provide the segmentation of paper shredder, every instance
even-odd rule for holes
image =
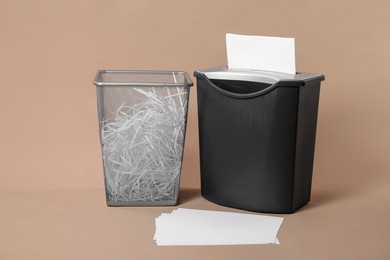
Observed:
[[[262,71],[233,69],[219,67],[195,71],[193,75],[197,78],[198,112],[201,180],[201,192],[203,197],[210,201],[221,205],[258,212],[279,213],[291,213],[308,203],[310,199],[320,86],[325,77],[321,74],[298,73],[294,75]]]

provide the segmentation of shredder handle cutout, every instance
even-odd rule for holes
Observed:
[[[265,94],[271,91],[277,87],[278,87],[279,80],[269,86],[265,88],[255,92],[249,93],[237,93],[229,91],[226,90],[221,88],[212,82],[207,76],[203,75],[202,74],[202,78],[207,81],[209,85],[222,94],[229,97],[242,99],[251,98],[257,97]],[[224,80],[233,80],[231,79],[221,79]],[[263,82],[264,84],[269,82],[267,77],[268,81],[267,79],[268,82]],[[258,81],[257,81],[256,83],[262,83]]]

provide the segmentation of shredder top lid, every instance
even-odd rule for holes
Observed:
[[[205,76],[209,79],[230,80],[247,81],[263,83],[274,84],[278,83],[278,85],[291,86],[302,86],[311,81],[321,81],[325,79],[324,74],[308,73],[303,73],[299,72],[295,74],[289,74],[266,71],[255,70],[241,69],[233,69],[225,67],[217,67],[213,68],[203,69],[193,72],[195,77]]]

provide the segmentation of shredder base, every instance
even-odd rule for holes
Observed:
[[[290,214],[304,207],[309,203],[307,202],[303,204],[297,208],[292,210],[287,210],[283,209],[277,210],[272,210],[259,208],[249,207],[242,206],[241,204],[236,204],[228,202],[222,200],[214,199],[213,198],[203,194],[203,192],[201,192],[202,197],[207,200],[211,202],[222,206],[239,209],[255,212],[262,213],[282,214]]]

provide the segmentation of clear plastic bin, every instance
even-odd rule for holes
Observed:
[[[177,205],[180,186],[180,178],[183,156],[188,106],[190,88],[193,84],[186,72],[150,71],[124,71],[102,70],[97,73],[94,83],[97,89],[98,111],[106,193],[107,206],[158,205]]]

